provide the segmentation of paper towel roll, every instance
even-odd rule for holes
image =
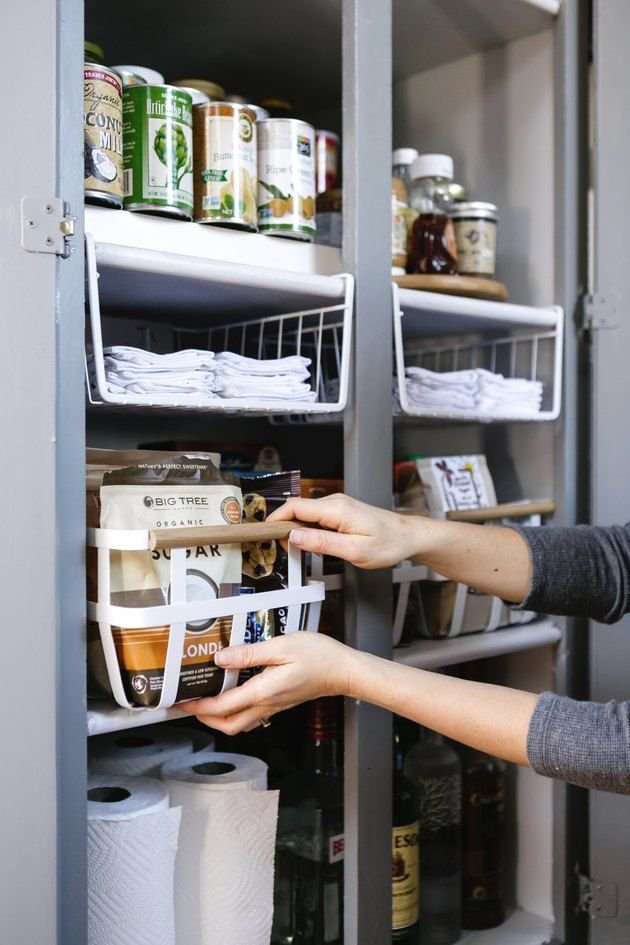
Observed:
[[[192,736],[190,730],[177,731],[175,727],[166,728],[158,724],[125,731],[113,732],[105,735],[93,737],[89,740],[89,773],[96,775],[107,774],[158,777],[162,765],[178,757],[188,755],[195,750]]]
[[[274,854],[278,807],[278,792],[267,791],[267,766],[257,758],[227,753],[202,752],[164,765],[161,775],[169,791],[172,804],[182,806],[182,819],[175,871],[175,918],[177,942],[188,945],[269,945],[273,913]]]
[[[173,898],[174,866],[181,813],[180,808],[170,807],[167,787],[156,779],[103,775],[90,777],[88,781],[88,945],[175,945],[174,906]]]

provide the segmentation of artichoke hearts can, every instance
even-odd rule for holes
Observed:
[[[255,113],[249,108],[237,103],[213,102],[194,106],[193,113],[194,167],[194,218],[196,222],[221,225],[251,231],[257,230],[257,134]]]
[[[124,167],[123,180],[125,209],[174,216],[188,220],[192,218],[193,196],[192,98],[188,93],[178,88],[164,85],[138,85],[125,88],[123,95],[123,125]]]
[[[85,63],[84,68],[84,185],[86,201],[118,208],[122,207],[123,181],[122,87],[121,78],[114,72],[99,64]]]
[[[313,241],[315,234],[315,133],[312,126],[300,120],[272,118],[258,122],[258,223],[260,233],[308,241]]]

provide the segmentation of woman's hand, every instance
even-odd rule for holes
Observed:
[[[218,666],[235,670],[260,666],[268,667],[262,672],[255,675],[241,686],[219,695],[181,704],[180,708],[196,716],[203,723],[228,735],[251,730],[258,726],[261,720],[296,705],[319,697],[346,694],[350,692],[353,665],[358,654],[350,648],[330,638],[317,633],[297,632],[265,642],[227,648],[218,652],[215,657]]]
[[[315,529],[298,527],[291,532],[289,542],[303,550],[342,558],[359,567],[373,569],[393,566],[416,553],[418,546],[418,524],[410,519],[392,512],[376,508],[341,494],[315,499],[290,498],[284,505],[269,516],[269,521],[290,521],[296,519],[300,521],[317,524],[321,528]]]

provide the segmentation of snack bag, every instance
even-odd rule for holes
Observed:
[[[104,473],[100,493],[100,523],[103,528],[135,529],[162,529],[238,523],[241,519],[241,490],[225,480],[210,460],[180,456],[153,463],[144,463]],[[170,626],[160,626],[147,629],[112,628],[124,687],[129,701],[139,706],[153,706],[158,703],[162,688]],[[187,625],[176,701],[219,694],[224,682],[224,671],[215,665],[214,654],[230,642],[232,617],[200,620]],[[169,602],[170,550],[149,551],[111,551],[111,603],[115,605],[145,607],[164,605]],[[187,549],[187,599],[196,601],[238,594],[241,574],[241,552],[239,544],[193,546]],[[102,669],[97,659],[92,661],[92,675],[104,682]]]

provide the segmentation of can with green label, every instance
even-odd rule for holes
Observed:
[[[193,195],[192,100],[190,94],[178,88],[164,85],[138,85],[125,88],[123,96],[123,188],[125,209],[174,216],[188,220],[192,219]]]

